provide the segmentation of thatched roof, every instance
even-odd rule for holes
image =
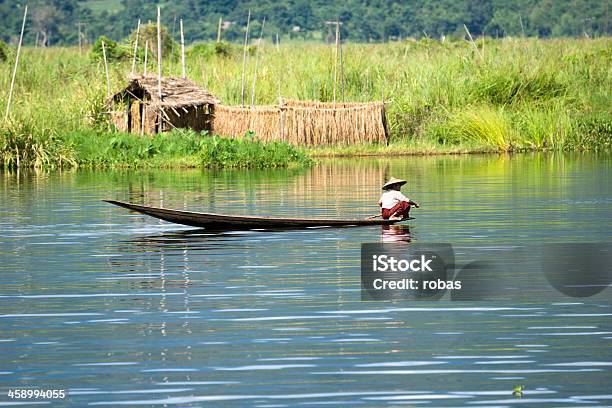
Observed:
[[[130,97],[142,97],[144,92],[149,104],[155,106],[180,107],[207,104],[217,104],[221,101],[206,90],[186,79],[170,77],[162,77],[161,82],[162,97],[160,101],[158,90],[158,80],[156,76],[132,76],[128,85],[124,89],[112,96],[111,101],[118,101]]]

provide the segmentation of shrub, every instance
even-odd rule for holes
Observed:
[[[0,40],[0,62],[2,62],[7,61],[11,52],[10,48],[4,41]]]
[[[157,25],[154,23],[141,25],[139,34],[138,35],[138,58],[142,60],[144,59],[144,51],[145,45],[148,41],[149,53],[148,58],[156,58],[157,52]],[[160,28],[162,55],[164,59],[170,57],[175,58],[180,56],[180,47],[177,42],[173,40],[166,27],[162,25]],[[130,34],[130,35],[126,41],[127,53],[131,56],[133,56],[133,49],[137,30],[135,29]]]
[[[208,59],[212,58],[213,56],[224,57],[228,57],[234,54],[235,50],[234,46],[230,43],[226,42],[210,42],[206,43],[199,43],[195,45],[188,51],[188,55],[199,58]]]
[[[103,61],[103,52],[102,43],[104,43],[105,52],[107,61],[110,62],[119,60],[129,57],[129,47],[118,43],[114,41],[103,35],[96,40],[93,46],[90,54],[90,58],[94,61]]]
[[[214,45],[214,50],[216,55],[220,56],[227,57],[233,54],[234,52],[234,48],[232,44],[228,42],[220,41],[221,42],[216,42]]]

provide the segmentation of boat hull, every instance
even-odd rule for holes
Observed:
[[[289,218],[262,217],[248,216],[232,216],[210,213],[202,213],[154,207],[145,206],[112,200],[104,200],[105,202],[173,223],[202,228],[217,229],[290,228],[323,227],[363,226],[370,225],[389,225],[399,222],[397,221],[378,219],[311,219]]]

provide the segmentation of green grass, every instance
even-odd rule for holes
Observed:
[[[493,108],[486,106],[480,107],[472,107],[468,110],[455,112],[448,119],[440,128],[431,127],[439,139],[457,144],[461,144],[466,142],[470,142],[477,145],[493,147],[500,151],[510,151],[516,138],[507,113],[503,108]]]
[[[241,139],[232,139],[215,136],[203,139],[200,145],[200,154],[202,165],[206,167],[219,167],[242,168],[246,167],[269,168],[276,168],[289,167],[293,165],[310,165],[312,161],[303,150],[283,142],[261,143],[248,135]]]
[[[70,131],[63,133],[61,137],[52,129],[37,129],[29,123],[20,127],[12,127],[7,131],[2,131],[0,139],[0,162],[4,168],[29,167],[65,168],[69,167],[92,168],[177,168],[202,167],[275,168],[308,166],[313,162],[305,151],[284,143],[276,143],[264,144],[247,137],[240,139],[223,139],[203,133],[180,129],[150,137],[141,137],[137,135],[90,130]]]
[[[33,167],[37,168],[48,167],[75,167],[77,163],[75,157],[74,153],[53,130],[46,128],[39,128],[31,121],[25,121],[23,122],[14,122],[7,124],[0,129],[0,164],[5,168]]]
[[[373,101],[385,97],[391,140],[388,146],[366,145],[309,149],[310,155],[421,154],[530,150],[610,150],[612,121],[611,104],[612,76],[609,69],[612,50],[610,38],[540,40],[539,39],[507,39],[487,40],[484,60],[467,42],[408,41],[383,44],[346,44],[343,49],[344,63],[344,95],[346,101]],[[15,166],[20,151],[20,165],[51,166],[201,166],[207,163],[216,166],[243,166],[249,161],[263,165],[260,157],[271,154],[262,146],[237,147],[229,144],[222,154],[213,144],[194,149],[189,138],[174,133],[153,138],[122,135],[113,132],[105,121],[106,84],[103,64],[90,58],[87,50],[80,56],[77,48],[24,48],[17,76],[10,123],[1,122],[0,166]],[[333,48],[322,44],[297,42],[281,44],[280,50],[267,42],[261,52],[255,99],[257,104],[276,104],[279,97],[330,101],[333,94]],[[225,45],[221,53],[211,45],[199,46],[187,55],[187,76],[212,92],[226,104],[238,104],[240,100],[242,56],[241,47]],[[129,57],[109,64],[112,91],[124,87],[131,66]],[[5,63],[0,62],[0,112],[4,113],[12,67],[12,57]],[[164,60],[164,75],[180,75],[180,62]],[[254,62],[251,55],[247,75],[247,97],[249,101]],[[149,73],[156,73],[155,61],[150,59]],[[275,146],[273,151],[291,154],[284,147]],[[111,148],[113,144],[128,144],[126,149]],[[144,69],[139,61],[138,72]],[[207,157],[202,151],[212,151]]]

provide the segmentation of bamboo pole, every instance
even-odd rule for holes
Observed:
[[[385,100],[384,87],[381,92],[381,105],[382,103],[381,112],[381,120],[383,129],[382,133],[386,144],[388,145],[388,136],[386,120],[385,107]]]
[[[19,59],[23,38],[24,31],[25,27],[28,5],[25,6],[24,14],[21,31],[17,52],[12,77],[7,104],[5,116],[5,122],[8,121],[14,85]]]
[[[162,99],[162,89],[161,85],[162,67],[162,62],[161,29],[161,14],[160,5],[157,8],[157,62],[158,68],[157,72],[158,86],[158,95],[161,103]],[[163,129],[163,108],[159,105],[159,113],[156,117],[157,126],[156,131],[159,133],[161,133]]]
[[[482,38],[482,59],[484,60],[486,59],[485,42],[485,32],[483,29]]]
[[[181,54],[182,74],[182,78],[185,79],[186,77],[185,56],[184,32],[183,29],[183,19],[180,19],[179,23],[180,27],[181,45]]]
[[[36,33],[35,42],[35,48],[34,46],[35,50],[38,46],[39,38],[39,33],[41,32],[37,31]]]
[[[162,98],[161,79],[162,72],[161,57],[161,27],[160,8],[158,5],[157,10],[157,49],[158,81],[158,93],[160,102]]]
[[[174,48],[174,43],[176,28],[176,14],[174,14],[173,24],[171,36],[172,41],[171,44],[171,50],[170,54],[171,56],[170,60],[169,75],[171,76],[173,72]]]
[[[136,62],[137,51],[139,38],[140,23],[140,19],[138,19],[137,28],[137,30],[135,42],[133,54],[133,58],[131,70],[131,74],[133,75],[135,70]]]
[[[345,101],[345,91],[344,93],[345,85],[344,79],[343,60],[343,55],[341,37],[341,33],[342,32],[338,31],[339,45],[339,56],[340,70],[341,92],[341,96],[343,104]]]
[[[281,87],[283,80],[283,71],[282,66],[281,69],[279,71],[279,75],[277,87],[278,89],[278,95],[279,101],[282,101],[281,94]],[[278,42],[278,33],[276,34],[277,40],[277,51],[280,57],[280,48]]]
[[[280,141],[284,141],[285,139],[284,131],[285,123],[285,114],[284,103],[283,99],[280,95],[280,92],[279,94],[279,137]]]
[[[105,44],[103,40],[102,43],[103,56],[104,64],[106,77],[107,91],[107,97],[110,97],[110,92],[111,94],[110,87],[110,81],[108,67],[106,53]]]
[[[143,76],[146,77],[147,75],[148,54],[148,37],[145,41],[145,46],[144,65],[144,69]]]
[[[223,17],[220,17],[219,20],[218,24],[217,37],[216,41],[218,44],[221,40],[221,32],[223,20]]]
[[[469,30],[465,24],[463,24],[465,30],[469,37],[470,41],[477,53],[481,58],[482,59],[484,58],[477,46]]]
[[[144,135],[144,129],[147,118],[147,106],[144,102],[144,98],[143,96],[142,114],[140,120],[141,120],[140,135]],[[148,61],[147,59],[149,55],[149,35],[145,36],[145,52],[144,71],[143,76],[146,77],[147,75],[147,67]],[[148,24],[151,24],[150,20]]]
[[[78,32],[79,50],[79,55],[82,55],[82,37],[81,26],[85,24],[86,23],[81,22],[77,22],[76,24],[78,28]]]
[[[147,108],[146,104],[144,104],[144,99],[143,102],[142,106],[141,125],[141,133],[140,131],[141,136],[144,135],[144,129],[145,125]]]
[[[335,50],[334,67],[334,78],[333,91],[333,95],[334,109],[335,107],[336,101],[336,97],[337,75],[337,65],[338,61],[339,39],[339,21],[337,21],[336,24],[336,46]]]
[[[259,62],[260,49],[262,46],[262,41],[265,23],[266,20],[264,16],[262,23],[260,35],[258,42],[256,53],[256,57],[255,68],[253,79],[251,95],[251,107],[254,108],[255,94],[257,75],[258,66]]]
[[[245,36],[243,52],[243,60],[242,73],[241,96],[241,106],[244,107],[245,92],[246,66],[247,55],[248,39],[249,33],[250,17],[251,13],[249,9],[248,13],[246,29]]]

